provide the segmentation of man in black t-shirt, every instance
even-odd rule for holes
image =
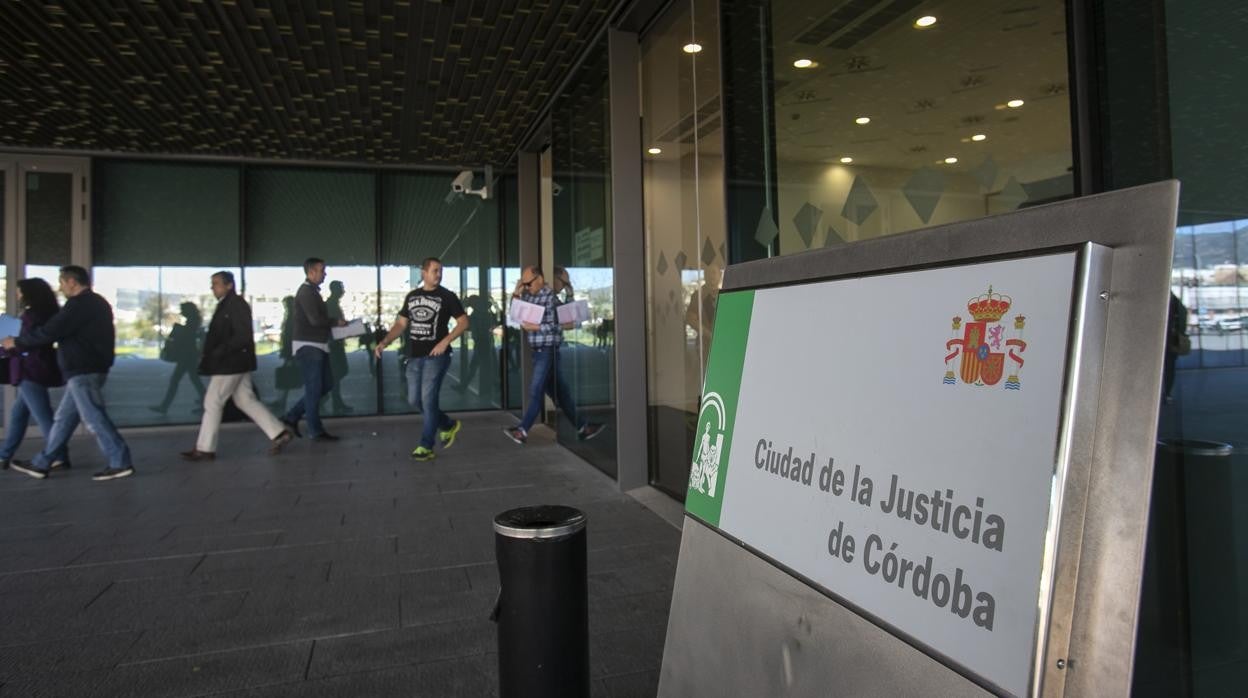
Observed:
[[[408,359],[406,370],[409,403],[423,412],[424,422],[420,444],[410,453],[413,459],[422,461],[433,460],[435,435],[445,449],[450,447],[462,425],[441,411],[438,404],[441,384],[450,364],[453,342],[469,328],[469,319],[458,296],[440,285],[443,265],[437,258],[429,257],[422,264],[422,284],[407,295],[392,327],[374,350],[379,359],[384,348],[406,331]],[[449,329],[450,319],[455,319],[455,328]]]

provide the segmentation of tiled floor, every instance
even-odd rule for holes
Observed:
[[[499,510],[536,503],[565,503],[581,508],[589,516],[590,645],[595,697],[655,695],[680,532],[624,494],[608,479],[539,433],[523,448],[510,443],[498,430],[511,420],[500,413],[470,416],[455,446],[431,463],[411,463],[406,456],[420,423],[417,418],[357,419],[330,423],[344,440],[328,446],[298,440],[280,457],[267,458],[263,435],[249,424],[226,426],[216,463],[184,464],[175,453],[192,445],[195,431],[181,428],[130,433],[138,474],[130,479],[96,484],[88,476],[101,461],[93,442],[79,438],[72,445],[76,469],[38,482],[11,471],[0,475],[0,696],[67,696],[496,696],[496,633],[488,618],[497,590],[491,521]]]

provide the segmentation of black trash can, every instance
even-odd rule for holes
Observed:
[[[588,623],[586,516],[577,509],[568,506],[546,505],[508,510],[494,519],[496,551],[501,587],[495,614],[498,626],[500,698],[588,698],[590,689]]]

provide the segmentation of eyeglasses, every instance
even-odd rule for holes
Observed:
[[[542,278],[540,276],[536,276],[527,281],[522,280],[519,282],[523,285],[529,285],[531,284],[540,278]]]

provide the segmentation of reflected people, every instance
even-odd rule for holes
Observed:
[[[1188,310],[1178,297],[1173,292],[1170,292],[1164,361],[1162,397],[1165,404],[1173,402],[1173,390],[1176,374],[1177,357],[1189,354],[1192,347],[1190,338],[1188,334]]]
[[[302,379],[298,366],[294,363],[292,347],[291,331],[292,311],[295,300],[294,296],[286,296],[282,300],[284,314],[279,333],[279,358],[281,362],[275,370],[275,387],[278,394],[269,406],[275,413],[281,413],[285,411],[290,391],[302,385]]]
[[[329,355],[330,371],[332,379],[331,402],[333,411],[340,414],[353,412],[352,408],[343,401],[341,391],[342,380],[349,372],[349,366],[344,339],[336,339],[331,337],[329,344]],[[345,324],[346,320],[341,304],[341,300],[345,294],[345,288],[342,281],[336,280],[329,283],[330,295],[326,303],[326,309],[330,319],[336,323]]]
[[[469,332],[472,339],[472,348],[469,364],[457,387],[461,390],[466,389],[475,376],[480,376],[479,395],[492,395],[497,374],[497,367],[494,343],[494,330],[500,325],[499,312],[492,298],[475,293],[466,299],[465,306],[469,312],[470,326]]]
[[[162,361],[170,362],[175,365],[161,404],[148,408],[159,414],[166,414],[175,398],[181,381],[184,376],[188,377],[201,402],[205,393],[205,388],[197,370],[200,357],[200,336],[202,332],[202,316],[196,305],[190,302],[183,302],[179,308],[184,322],[173,326],[161,350],[160,357]]]
[[[50,436],[54,418],[49,389],[66,383],[57,362],[56,351],[51,345],[44,345],[24,352],[16,349],[0,350],[7,359],[8,383],[16,387],[16,395],[10,409],[6,437],[0,449],[0,469],[6,469],[23,440],[31,417],[35,419],[45,440]],[[59,313],[60,306],[55,293],[47,282],[40,278],[23,279],[18,282],[18,307],[23,309],[20,317],[22,334],[28,334],[41,327]],[[64,446],[52,456],[51,470],[69,466],[68,449]]]
[[[717,301],[722,279],[722,273],[717,267],[705,267],[704,272],[704,279],[690,295],[685,315],[685,324],[696,332],[700,353],[699,385],[705,373],[712,339]]]

